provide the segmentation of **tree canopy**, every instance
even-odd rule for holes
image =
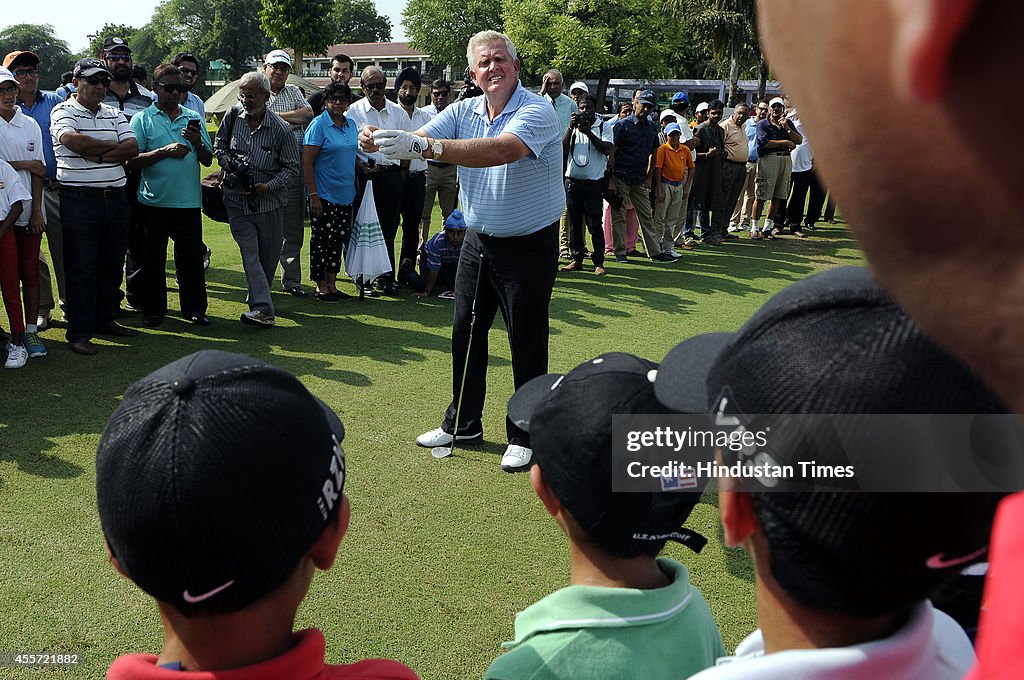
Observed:
[[[331,23],[335,32],[333,43],[358,43],[391,42],[392,26],[389,18],[377,13],[376,5],[370,0],[336,0],[333,11]]]
[[[34,52],[40,57],[39,73],[39,88],[44,89],[53,89],[60,85],[60,75],[71,68],[72,57],[67,43],[55,36],[53,26],[48,24],[18,24],[4,28],[0,33],[0,57],[14,51],[28,50]]]
[[[503,30],[505,25],[502,13],[501,0],[409,0],[403,15],[403,24],[410,42],[414,47],[428,51],[434,63],[451,65],[453,76],[458,77],[459,68],[466,64],[466,46],[470,37],[481,30]]]
[[[271,38],[277,48],[291,47],[295,53],[295,62],[301,64],[303,55],[308,53],[323,54],[336,36],[334,28],[328,18],[332,16],[334,0],[263,0],[263,7],[259,13],[260,24],[267,36]]]

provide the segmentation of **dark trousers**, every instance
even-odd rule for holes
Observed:
[[[828,192],[827,200],[823,219],[827,221],[834,220],[836,211],[836,204],[833,196],[831,192]]]
[[[435,294],[441,292],[455,290],[455,281],[458,268],[458,261],[447,263],[443,262],[438,272],[438,277],[432,291]],[[415,271],[410,271],[408,275],[408,284],[415,292],[422,292],[425,290],[428,276],[430,271],[426,264],[426,256],[422,255],[418,273]]]
[[[145,246],[142,273],[143,290],[141,307],[145,316],[165,316],[168,308],[166,277],[167,244],[169,237],[174,243],[174,261],[177,278],[181,314],[186,318],[205,315],[207,308],[207,296],[203,266],[205,250],[202,235],[202,214],[200,208],[165,208],[143,205],[142,210],[145,222]]]
[[[125,292],[124,297],[133,308],[142,309],[144,301],[145,281],[143,270],[145,258],[146,236],[145,227],[144,208],[139,202],[137,193],[141,180],[141,171],[127,171],[125,190],[131,216],[129,225],[127,247],[125,261]]]
[[[97,329],[109,325],[120,305],[121,295],[120,287],[123,275],[130,219],[130,208],[123,190],[108,196],[87,193],[69,186],[61,188],[61,218],[63,227],[64,257],[67,290],[66,311],[68,326],[65,337],[70,341],[92,337]]]
[[[401,213],[404,182],[402,174],[396,166],[386,166],[393,169],[380,169],[367,178],[360,176],[358,201],[361,201],[367,179],[372,180],[374,200],[379,222],[392,266],[392,271],[395,271],[394,243],[398,230]]]
[[[456,294],[452,340],[453,380],[453,399],[446,411],[442,428],[448,432],[455,432],[455,419],[463,368],[466,358],[472,314],[472,306],[478,277],[483,276],[476,305],[476,320],[459,417],[458,433],[480,431],[486,388],[486,375],[488,359],[488,334],[496,313],[500,309],[508,331],[515,388],[519,387],[531,379],[548,371],[549,305],[557,270],[559,226],[557,222],[527,236],[499,238],[469,231],[463,244],[455,285]],[[506,416],[506,431],[509,443],[529,447],[529,434],[514,425]],[[485,259],[481,275],[481,253]]]
[[[793,228],[799,228],[802,219],[804,224],[812,226],[821,219],[822,211],[825,200],[825,192],[813,169],[801,172],[793,172],[791,178],[792,191],[787,206],[787,213],[788,221]],[[807,213],[805,217],[803,211],[808,192],[810,192]]]
[[[746,163],[737,164],[723,160],[722,165],[722,181],[721,204],[715,208],[713,219],[714,231],[720,239],[725,234],[729,220],[734,211],[743,189],[746,178]]]
[[[419,244],[421,222],[425,197],[425,185],[426,179],[425,172],[412,173],[410,172],[405,179],[402,196],[401,219],[402,241],[400,256],[400,260],[411,259],[415,261]]]
[[[589,181],[575,180],[569,178],[567,182],[567,203],[570,226],[570,248],[572,260],[581,264],[584,258],[585,242],[583,229],[585,221],[592,240],[591,258],[595,266],[603,266],[605,245],[603,227],[602,180]]]

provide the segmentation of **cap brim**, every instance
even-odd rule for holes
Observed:
[[[533,415],[537,410],[549,397],[555,385],[565,376],[561,374],[546,374],[532,379],[517,390],[510,399],[508,403],[508,417],[515,425],[526,432],[530,432],[530,425]]]
[[[659,401],[667,407],[677,412],[697,414],[707,413],[709,409],[706,381],[712,366],[721,352],[734,337],[734,333],[709,333],[687,339],[671,350],[659,366],[655,382],[655,393]]]
[[[107,69],[100,67],[94,67],[81,71],[75,78],[87,77],[101,73],[105,73],[112,78],[112,74]]]

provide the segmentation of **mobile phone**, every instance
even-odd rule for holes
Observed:
[[[200,121],[197,119],[190,119],[188,123],[187,122],[187,127],[195,129],[198,129],[200,125]]]

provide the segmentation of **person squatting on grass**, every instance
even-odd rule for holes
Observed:
[[[549,101],[526,90],[519,81],[521,64],[511,40],[503,34],[485,30],[471,37],[466,53],[473,77],[485,94],[451,104],[418,131],[382,130],[368,124],[359,135],[364,152],[380,151],[394,161],[422,158],[458,163],[463,209],[468,230],[458,267],[452,340],[453,396],[440,427],[417,437],[417,444],[430,448],[451,444],[455,432],[464,443],[480,443],[488,358],[487,335],[499,308],[509,330],[514,380],[516,387],[547,371],[550,299],[557,270],[559,220],[566,206],[562,177],[561,127]],[[507,447],[500,464],[508,472],[526,470],[532,457],[528,434],[506,419]],[[467,353],[476,290],[481,291],[474,310],[482,322],[475,325],[464,386],[462,371]],[[457,411],[462,422],[454,423]]]
[[[132,680],[166,678],[212,680],[225,674],[245,679],[358,678],[369,680],[415,680],[417,674],[396,660],[370,659],[347,665],[326,665],[324,636],[317,628],[293,632],[297,609],[307,594],[316,570],[330,570],[349,524],[350,510],[345,484],[344,426],[331,409],[312,395],[292,374],[244,355],[205,350],[172,362],[130,386],[101,436],[96,459],[98,508],[109,558],[115,569],[155,599],[165,633],[160,654],[127,654],[116,659],[107,673],[110,680]]]
[[[712,665],[725,652],[715,621],[699,589],[690,583],[687,568],[679,562],[659,555],[668,538],[699,552],[707,539],[682,526],[701,497],[701,491],[614,493],[612,414],[649,414],[668,413],[656,400],[652,380],[657,365],[632,355],[610,352],[578,366],[565,375],[549,374],[535,378],[517,390],[508,405],[509,418],[530,433],[535,457],[530,480],[544,507],[567,536],[571,566],[571,585],[548,595],[516,616],[515,640],[504,644],[510,650],[493,661],[485,676],[489,680],[519,680],[524,678],[608,680],[632,677],[654,680],[681,679]]]
[[[461,210],[454,209],[445,221],[443,230],[429,239],[422,249],[420,259],[420,273],[414,272],[412,260],[405,260],[404,268],[399,270],[399,282],[411,286],[416,292],[413,297],[420,299],[430,296],[436,287],[440,289],[439,297],[446,299],[454,299],[455,282],[462,246],[466,233],[466,224]]]
[[[751,554],[755,568],[759,628],[740,643],[733,655],[695,677],[705,679],[865,678],[951,680],[962,677],[975,659],[970,640],[958,623],[928,601],[940,587],[986,554],[993,515],[1004,493],[922,493],[808,489],[808,481],[721,478],[719,482],[719,508],[727,546],[742,546]],[[701,408],[736,422],[750,432],[766,428],[763,414],[1006,414],[1006,407],[971,371],[932,342],[898,305],[872,282],[865,268],[849,267],[825,271],[792,284],[770,300],[737,333],[719,333],[687,339],[669,353],[658,372],[654,390],[667,407],[687,414]],[[871,443],[840,436],[819,437],[819,430],[787,435],[800,425],[794,418],[786,436],[757,456],[780,465],[812,460],[822,464],[857,461],[856,476],[865,480],[887,479],[915,458],[912,450],[902,460],[880,455],[855,455],[857,445],[892,451],[907,447],[902,430],[898,446],[883,428],[870,428]],[[721,447],[717,452],[720,464],[735,465],[744,454]],[[923,466],[915,473],[925,478],[938,472]]]

